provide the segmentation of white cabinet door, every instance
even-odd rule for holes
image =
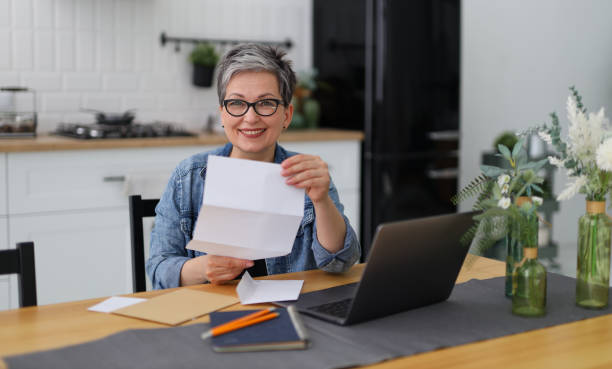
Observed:
[[[11,232],[10,237],[11,244],[22,241],[34,241],[35,247],[36,279],[39,305],[128,293],[132,291],[128,212],[126,208],[115,210],[99,210],[88,212],[81,212],[41,215],[13,216],[9,220]],[[11,297],[11,305],[16,306],[15,296]]]
[[[146,192],[160,195],[173,170],[180,161],[193,154],[210,148],[189,146],[176,148],[153,148],[106,150],[60,151],[50,152],[10,153],[8,157],[8,206],[10,214],[27,214],[52,211],[77,210],[127,206],[127,194]]]
[[[7,153],[0,153],[0,216],[8,214],[8,207],[7,200],[8,202],[7,185],[7,174],[8,176],[6,163],[7,161]]]

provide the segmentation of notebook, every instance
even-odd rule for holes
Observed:
[[[295,309],[291,307],[287,309],[278,307],[275,311],[279,313],[278,317],[267,321],[230,332],[212,338],[211,342],[214,351],[219,352],[275,351],[276,350],[288,350],[305,349],[308,345],[308,337],[305,329],[299,318],[299,313]],[[210,324],[212,328],[230,321],[252,313],[258,310],[249,310],[246,311],[214,312],[210,314]]]
[[[348,325],[377,318],[443,301],[449,297],[468,250],[468,245],[463,245],[458,241],[473,223],[474,212],[453,214],[380,224],[376,231],[367,263],[360,282],[321,290],[300,295],[298,302],[292,302],[301,313],[342,325]],[[282,302],[276,304],[284,306],[288,303]]]

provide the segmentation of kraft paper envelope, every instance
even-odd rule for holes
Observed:
[[[152,321],[170,325],[177,325],[192,319],[237,303],[239,299],[235,297],[189,289],[182,289],[155,297],[143,302],[113,311],[112,313],[120,315]]]
[[[281,175],[281,166],[277,164],[215,156],[209,156],[202,204],[193,234],[193,239],[186,248],[213,254],[252,260],[286,255],[290,253],[303,216],[304,206],[304,190],[285,184],[286,178]]]

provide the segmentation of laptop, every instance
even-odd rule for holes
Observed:
[[[449,297],[470,245],[462,245],[459,240],[472,224],[474,212],[453,214],[380,224],[376,231],[367,263],[360,282],[321,290],[300,295],[298,301],[293,303],[301,313],[341,325],[349,325],[444,301]]]

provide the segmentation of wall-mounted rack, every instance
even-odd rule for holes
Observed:
[[[284,41],[267,41],[245,40],[216,39],[187,38],[185,37],[175,37],[169,36],[163,31],[160,36],[160,42],[162,47],[166,45],[166,43],[174,43],[176,52],[180,52],[180,43],[189,43],[193,44],[206,43],[206,42],[222,46],[229,45],[236,45],[242,43],[256,43],[274,46],[282,47],[286,49],[290,49],[293,45],[292,41],[288,39]]]

